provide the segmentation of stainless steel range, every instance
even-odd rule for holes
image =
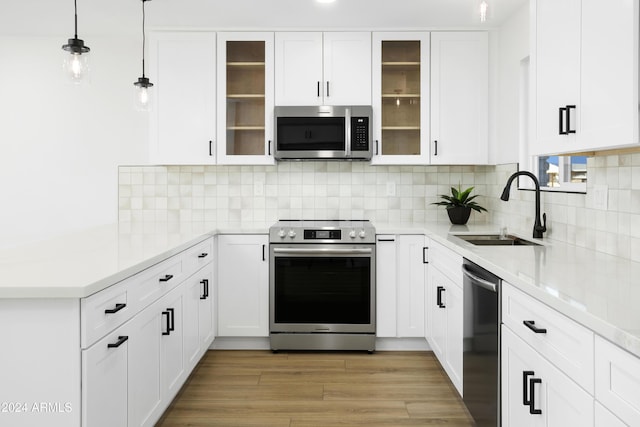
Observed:
[[[311,221],[283,220],[270,227],[270,341],[272,350],[365,350],[371,352],[375,350],[376,316],[375,267],[375,228],[367,221]]]

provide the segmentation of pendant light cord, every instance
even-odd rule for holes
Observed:
[[[74,23],[75,29],[74,38],[76,39],[78,38],[77,33],[77,0],[74,0]]]
[[[146,42],[145,29],[145,1],[147,0],[142,0],[142,41],[143,39],[142,48],[142,76],[144,79],[145,75],[145,46]]]

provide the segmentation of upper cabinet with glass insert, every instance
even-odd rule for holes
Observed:
[[[274,37],[273,33],[218,33],[218,85],[219,99],[218,103],[217,156],[219,164],[273,164],[272,148],[273,134],[273,89],[274,73],[273,60],[274,56],[273,41]]]
[[[430,52],[429,33],[373,33],[373,80],[374,137],[375,143],[373,164],[429,164],[429,72]]]

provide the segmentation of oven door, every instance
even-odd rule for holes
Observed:
[[[312,244],[287,245],[271,244],[270,250],[270,333],[375,333],[375,245]]]

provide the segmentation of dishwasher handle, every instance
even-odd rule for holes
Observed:
[[[497,284],[482,278],[470,271],[466,265],[462,265],[462,270],[463,274],[479,286],[480,286],[493,292],[497,292]]]

